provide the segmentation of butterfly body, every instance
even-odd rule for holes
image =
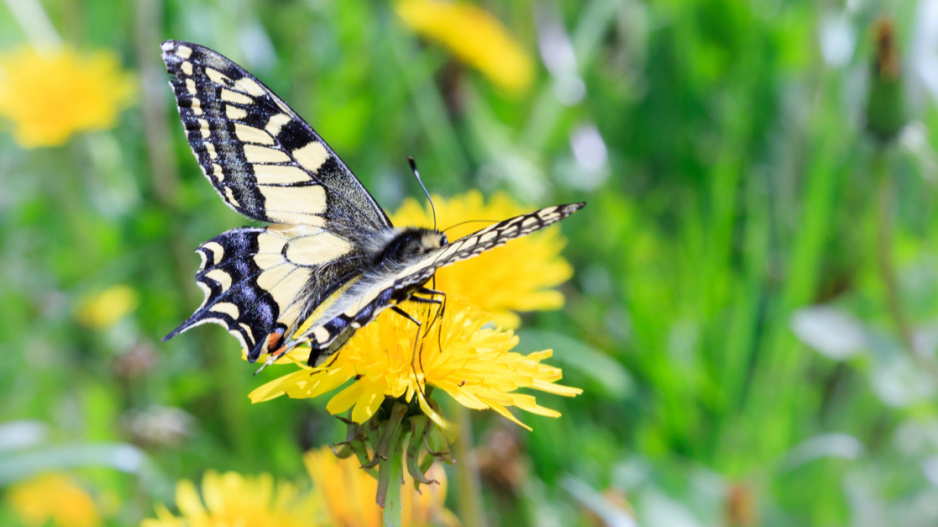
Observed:
[[[161,48],[188,141],[203,172],[226,204],[244,216],[270,224],[265,227],[245,227],[224,232],[196,249],[203,260],[195,279],[207,296],[192,316],[167,336],[166,340],[194,326],[209,322],[225,326],[241,343],[252,362],[267,353],[269,362],[302,343],[311,346],[310,365],[334,354],[359,329],[385,310],[414,297],[436,270],[552,224],[582,208],[582,203],[550,207],[502,221],[450,243],[439,230],[414,227],[395,227],[371,195],[321,137],[280,98],[241,67],[211,49],[185,42],[165,41]]]

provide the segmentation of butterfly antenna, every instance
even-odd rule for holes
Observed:
[[[430,195],[427,189],[423,183],[416,165],[414,158],[409,156],[408,160],[413,173],[428,199],[430,204],[433,215],[434,223],[434,230],[438,229],[437,228],[437,222],[435,208],[434,204]]]
[[[460,222],[450,226],[443,230],[442,232],[445,232],[455,228],[466,224],[475,223],[486,223],[493,224],[497,223],[502,220],[466,220],[461,222]]]

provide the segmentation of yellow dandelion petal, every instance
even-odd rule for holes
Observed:
[[[119,112],[130,104],[134,88],[132,77],[120,69],[117,58],[110,52],[79,53],[73,49],[65,48],[41,52],[27,47],[0,55],[0,114],[14,123],[14,138],[23,147],[30,148],[62,145],[73,134],[80,131],[106,129],[115,126]]]
[[[84,326],[94,329],[103,329],[111,326],[122,318],[136,309],[139,303],[138,293],[128,285],[119,284],[111,287],[102,292],[90,296],[84,299],[79,305],[76,312],[76,318]]]
[[[582,390],[561,385],[554,384],[553,380],[547,381],[548,380],[535,379],[532,385],[535,389],[553,394],[567,397],[571,397],[579,394]],[[559,380],[559,376],[558,378],[555,380]]]
[[[442,415],[435,411],[423,393],[417,391],[418,403],[422,411],[429,417],[431,421],[449,434],[454,430],[449,421],[445,420]]]
[[[309,374],[307,370],[299,370],[258,387],[249,394],[250,400],[254,403],[263,402],[280,396],[286,394],[288,389],[301,390],[305,389]]]
[[[50,522],[54,525],[62,527],[93,527],[103,524],[94,498],[69,476],[61,473],[50,473],[39,475],[11,486],[7,493],[7,502],[25,526],[42,526]]]
[[[377,410],[385,399],[385,394],[386,390],[382,383],[368,383],[365,387],[358,400],[356,401],[352,416],[352,420],[359,423],[367,421]]]
[[[230,472],[221,474],[209,470],[203,477],[200,495],[192,481],[182,480],[177,485],[176,504],[180,512],[178,517],[174,516],[163,506],[156,506],[157,518],[145,519],[140,527],[177,527],[185,525],[191,527],[229,526],[276,527],[295,527],[322,524],[325,519],[322,504],[316,495],[301,494],[296,485],[283,482],[275,482],[272,476],[265,474],[253,477]]]
[[[335,369],[328,369],[324,371],[320,371],[314,378],[312,385],[313,389],[309,390],[309,397],[315,397],[333,390],[343,384],[355,374],[343,368],[337,368]]]
[[[356,382],[341,391],[330,400],[326,408],[330,413],[335,414],[341,413],[346,411],[354,406],[365,391],[366,382]]]
[[[494,322],[502,327],[515,328],[521,323],[515,312],[556,309],[563,305],[562,293],[550,289],[568,280],[574,274],[571,265],[560,255],[566,243],[557,227],[549,229],[518,239],[473,258],[439,270],[436,274],[436,288],[449,294],[460,296],[493,315]],[[497,193],[486,203],[479,191],[471,191],[461,196],[449,198],[434,196],[437,214],[437,223],[444,228],[469,220],[500,220],[531,211],[515,203],[506,193]],[[429,207],[423,207],[415,200],[409,198],[391,218],[396,225],[433,226],[433,216]],[[452,241],[477,230],[484,224],[472,222],[447,230],[447,235]]]
[[[519,420],[506,408],[499,404],[495,403],[491,403],[490,406],[494,411],[518,425],[524,428],[529,431],[533,430],[532,429]]]
[[[183,480],[177,483],[176,490],[176,500],[177,506],[184,515],[191,518],[200,518],[205,517],[207,513],[203,505],[197,489],[193,482],[187,480]]]
[[[421,409],[436,423],[445,429],[446,423],[431,407],[423,396],[428,386],[439,388],[464,406],[474,409],[493,409],[515,422],[520,423],[506,408],[512,406],[538,414],[556,417],[560,414],[537,405],[533,395],[514,393],[523,387],[572,397],[582,392],[578,389],[552,384],[560,378],[560,370],[541,364],[541,360],[550,357],[550,351],[523,355],[509,351],[518,343],[518,338],[509,330],[485,327],[490,318],[466,300],[451,295],[448,301],[446,312],[426,338],[421,339],[414,357],[416,330],[412,322],[391,311],[384,312],[373,322],[356,333],[329,366],[317,368],[305,367],[263,386],[250,395],[255,402],[284,393],[292,397],[311,397],[325,392],[310,387],[310,379],[320,378],[353,382],[332,397],[326,408],[335,415],[352,409],[351,421],[362,423],[372,416],[386,397],[411,400],[416,393]],[[425,305],[409,303],[403,307],[413,314],[429,319],[430,314]]]
[[[162,504],[155,506],[156,510],[157,519],[144,519],[141,523],[141,527],[185,527],[185,522],[179,519],[175,518],[169,510]]]
[[[405,24],[417,33],[446,47],[458,58],[479,70],[493,82],[512,93],[518,94],[527,91],[534,77],[534,63],[528,54],[523,50],[510,33],[498,20],[477,6],[466,2],[446,2],[434,0],[398,0],[393,7]]]
[[[378,527],[382,526],[382,510],[376,503],[377,481],[361,469],[357,458],[338,459],[328,447],[305,453],[304,462],[314,484],[314,492],[318,493],[328,512],[328,525],[345,526]],[[444,508],[447,486],[446,473],[439,464],[433,464],[426,477],[439,483],[421,486],[419,493],[415,490],[412,477],[405,471],[402,492],[402,525],[418,527],[443,523],[452,514]]]

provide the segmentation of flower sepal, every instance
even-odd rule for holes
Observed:
[[[362,468],[378,480],[376,502],[385,509],[394,508],[399,502],[404,466],[414,481],[414,488],[418,490],[420,485],[439,484],[437,480],[426,476],[435,460],[451,463],[447,440],[444,434],[424,412],[416,397],[408,403],[401,399],[386,398],[370,420],[360,424],[348,418],[336,416],[347,425],[346,439],[334,446],[333,450],[338,457],[345,458],[356,456]]]

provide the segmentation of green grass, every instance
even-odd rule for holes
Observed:
[[[279,401],[252,406],[245,395],[275,374],[252,376],[230,337],[212,325],[160,342],[202,299],[192,279],[199,259],[189,251],[216,234],[246,222],[219,202],[189,154],[159,62],[159,42],[166,37],[200,42],[242,62],[313,124],[388,210],[421,191],[407,171],[406,156],[414,156],[432,193],[507,190],[531,205],[587,200],[589,207],[560,226],[569,241],[565,254],[576,268],[563,310],[526,316],[519,350],[553,348],[566,383],[586,389],[577,399],[542,398],[564,413],[561,419],[524,416],[534,432],[515,431],[526,476],[510,493],[484,478],[481,486],[488,525],[536,524],[553,513],[570,525],[591,525],[571,478],[598,492],[612,489],[629,501],[641,525],[660,525],[686,514],[702,525],[746,525],[728,515],[734,489],[745,489],[762,525],[852,525],[871,517],[882,525],[929,525],[938,520],[925,504],[938,498],[938,489],[926,475],[937,454],[934,344],[916,354],[905,346],[897,316],[924,342],[938,315],[934,168],[937,125],[934,94],[924,91],[904,109],[924,144],[913,151],[903,142],[879,143],[865,130],[872,23],[880,14],[870,6],[844,16],[858,43],[844,66],[826,63],[817,43],[833,6],[716,0],[638,3],[598,0],[542,5],[529,1],[486,4],[540,64],[534,84],[523,97],[510,97],[438,46],[411,35],[385,5],[327,2],[125,4],[55,1],[42,4],[63,40],[84,49],[111,49],[129,70],[156,75],[139,79],[138,99],[114,130],[75,137],[64,147],[23,151],[6,131],[0,134],[0,397],[0,424],[24,420],[43,422],[49,435],[28,449],[0,449],[1,486],[50,464],[80,473],[99,496],[113,492],[119,504],[108,525],[134,524],[172,497],[171,484],[212,468],[303,479],[302,451],[342,439],[345,428],[324,410],[325,401]],[[847,360],[834,360],[806,345],[792,329],[792,313],[815,304],[830,305],[861,323],[867,336],[862,350]],[[558,103],[551,76],[538,58],[536,12],[566,27],[586,91],[583,100],[569,107]],[[139,294],[139,308],[110,328],[91,331],[74,320],[81,300],[116,283],[130,284]],[[170,445],[143,442],[124,427],[130,414],[156,405],[182,409],[194,418],[185,439]],[[595,124],[608,152],[602,187],[584,192],[575,183],[585,173],[570,150],[571,132]],[[126,474],[82,449],[135,441],[148,462]],[[916,4],[905,1],[892,12],[905,74],[912,75]],[[0,9],[0,52],[25,44],[33,38],[5,7]],[[474,444],[486,448],[494,430],[514,427],[492,413],[473,413]],[[131,351],[152,362],[135,378],[116,373]],[[858,454],[836,442],[804,442],[845,433],[863,448]],[[16,524],[0,488],[0,524]],[[137,21],[134,5],[158,15],[156,24]],[[459,512],[460,491],[451,475],[450,507]],[[883,112],[895,112],[895,101],[873,102]],[[891,289],[883,261],[895,268],[895,287]]]

